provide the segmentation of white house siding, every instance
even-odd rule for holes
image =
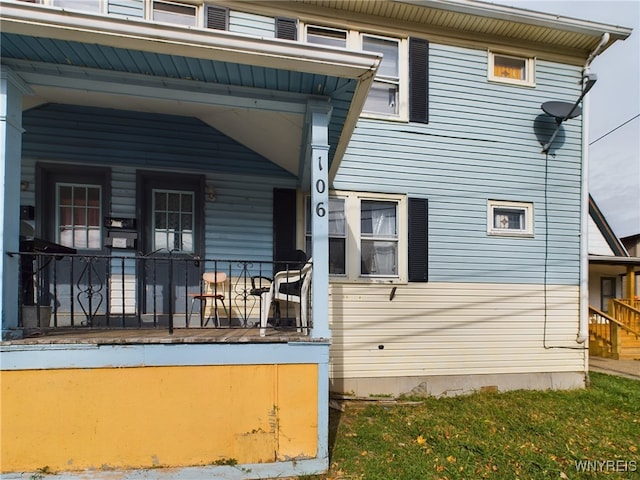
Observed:
[[[602,233],[590,215],[588,226],[588,250],[590,255],[602,255],[613,256],[615,255],[611,248],[602,234]]]
[[[532,379],[539,373],[571,373],[585,371],[585,353],[577,343],[579,289],[574,286],[548,285],[546,289],[542,285],[528,284],[509,285],[490,283],[433,283],[398,285],[394,299],[389,301],[390,285],[332,284],[330,294],[330,325],[333,333],[330,372],[335,385],[347,385],[346,391],[364,395],[375,393],[408,393],[426,378],[449,376],[529,374]],[[381,379],[404,378],[405,389],[395,390]],[[371,385],[385,385],[385,390],[377,390]],[[355,379],[366,379],[364,383],[349,381]],[[517,388],[526,388],[520,381]]]
[[[530,88],[487,82],[488,51],[430,44],[429,124],[420,124],[360,119],[334,183],[335,189],[397,193],[429,199],[429,283],[400,285],[394,300],[389,302],[390,286],[331,284],[332,378],[375,378],[397,376],[479,375],[585,371],[584,350],[575,341],[578,327],[579,257],[581,184],[581,120],[566,121],[553,152],[546,159],[533,127],[537,117],[544,114],[539,106],[549,100],[575,101],[579,95],[580,68],[539,60],[536,65],[536,87]],[[530,238],[487,236],[487,200],[532,202],[534,206],[534,235]],[[543,339],[545,316],[544,283],[547,293],[547,345],[575,348],[544,348]]]

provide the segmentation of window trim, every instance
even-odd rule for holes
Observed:
[[[163,24],[174,25],[188,28],[203,27],[204,25],[203,1],[199,0],[148,0],[145,6],[146,16],[147,20]],[[154,19],[154,15],[156,11],[154,7],[155,2],[183,7],[190,7],[194,9],[194,25],[187,25],[180,23],[163,21]]]
[[[531,87],[536,87],[536,57],[499,51],[488,50],[488,70],[487,74],[488,81],[497,83]],[[515,79],[496,76],[494,73],[495,61],[496,56],[501,57],[517,59],[525,61],[525,68],[526,80]]]
[[[336,190],[330,190],[329,197],[344,199],[346,227],[345,268],[345,274],[335,275],[331,273],[330,278],[331,283],[400,284],[406,284],[408,280],[408,200],[407,195],[382,193]],[[361,250],[360,246],[361,238],[361,229],[360,204],[361,200],[367,200],[387,202],[397,202],[397,256],[398,275],[390,275],[378,276],[361,274]],[[298,247],[304,250],[306,233],[306,216],[305,199],[308,194],[300,192],[299,199],[299,209],[298,224],[303,227],[298,229]]]
[[[532,202],[523,202],[492,200],[488,200],[487,205],[487,233],[489,236],[530,237],[534,237],[534,207]],[[493,226],[494,214],[494,210],[499,208],[513,210],[520,210],[524,212],[524,216],[525,228],[517,230],[515,229],[506,229],[496,228]]]

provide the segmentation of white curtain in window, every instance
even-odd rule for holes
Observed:
[[[382,202],[362,201],[362,220],[361,225],[363,238],[361,248],[362,248],[363,274],[382,275],[397,275],[397,231],[396,204],[391,202]],[[393,241],[385,241],[384,238],[393,239]],[[373,238],[369,241],[367,237]]]

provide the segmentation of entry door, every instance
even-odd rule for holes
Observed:
[[[143,172],[138,174],[138,218],[143,220],[140,234],[144,260],[140,264],[141,292],[143,313],[154,317],[156,321],[166,319],[169,313],[185,314],[190,309],[188,293],[198,291],[202,272],[199,259],[204,253],[204,177],[200,176]]]
[[[610,312],[609,311],[609,302],[612,298],[616,298],[616,277],[601,277],[601,310],[606,313]]]
[[[109,199],[109,171],[105,169],[71,167],[51,165],[39,165],[38,172],[39,195],[37,199],[38,223],[38,236],[47,242],[46,251],[53,253],[60,250],[58,246],[74,248],[81,257],[58,256],[41,258],[34,267],[37,299],[40,304],[53,305],[55,313],[54,320],[58,326],[73,325],[98,325],[107,312],[107,294],[106,275],[108,268],[108,261],[105,257],[103,218],[108,211]]]

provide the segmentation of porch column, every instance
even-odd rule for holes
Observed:
[[[18,323],[19,261],[18,256],[9,257],[6,252],[17,252],[19,248],[20,216],[20,195],[22,128],[22,98],[24,93],[29,93],[29,87],[24,84],[11,69],[3,66],[0,75],[0,193],[2,205],[0,211],[0,224],[2,240],[0,244],[0,298],[0,310],[2,317],[2,339],[8,339],[22,335],[17,330]]]
[[[632,300],[634,299],[635,293],[635,285],[636,281],[635,274],[635,267],[632,265],[628,265],[626,273],[626,298]],[[633,306],[633,303],[630,304]]]
[[[311,179],[311,231],[313,259],[312,280],[312,327],[311,336],[317,338],[331,338],[328,320],[329,255],[328,238],[329,213],[328,194],[328,173],[329,169],[328,160],[329,145],[328,140],[328,127],[331,107],[328,103],[318,102],[310,102],[308,106],[310,149]]]

